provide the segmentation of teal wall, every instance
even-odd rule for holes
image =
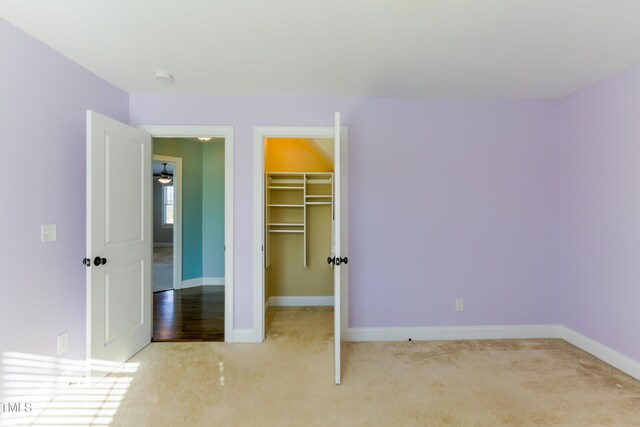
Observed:
[[[203,277],[224,277],[225,273],[224,266],[224,152],[224,141],[211,141],[203,145],[203,216],[202,225]]]
[[[182,281],[202,277],[224,277],[224,142],[209,142],[205,143],[189,138],[154,138],[153,154],[178,157],[182,158],[183,181],[182,188],[183,196],[182,201],[183,211],[182,246],[183,244]]]

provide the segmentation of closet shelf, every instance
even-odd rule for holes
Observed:
[[[271,184],[295,184],[304,185],[304,179],[272,179],[268,182]]]
[[[304,268],[308,268],[307,257],[308,226],[309,215],[324,215],[324,208],[316,211],[314,206],[332,206],[334,201],[334,176],[332,172],[267,172],[265,178],[265,232],[266,236],[264,249],[265,261],[265,267],[269,268],[271,261],[271,237],[278,234],[287,235],[302,235],[302,263]]]
[[[304,187],[300,186],[268,186],[267,188],[270,190],[304,190]]]

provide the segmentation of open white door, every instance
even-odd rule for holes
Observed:
[[[96,366],[115,366],[125,361],[149,343],[152,335],[151,314],[151,216],[152,142],[149,134],[92,111],[87,111],[87,258],[84,263],[87,267],[87,358],[92,364],[93,376],[107,375],[108,368],[100,369]]]
[[[342,303],[341,270],[345,268],[348,261],[348,259],[343,251],[344,246],[341,242],[341,213],[342,183],[341,129],[340,120],[340,113],[335,113],[334,160],[334,205],[333,250],[332,257],[335,261],[334,276],[334,337],[335,359],[335,383],[340,385],[341,379],[341,331],[342,323],[341,314],[343,310]]]

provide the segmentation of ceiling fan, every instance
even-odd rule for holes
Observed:
[[[167,169],[167,162],[162,162],[163,166],[163,170],[158,174],[154,174],[153,176],[154,178],[158,178],[158,181],[163,184],[167,184],[173,181],[173,173],[170,173]]]

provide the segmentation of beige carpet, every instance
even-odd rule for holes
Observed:
[[[141,363],[111,424],[126,426],[319,426],[528,425],[640,425],[640,383],[561,340],[520,340],[376,343],[344,343],[343,385],[333,385],[332,310],[325,308],[271,308],[268,317],[268,337],[264,344],[193,343],[189,344],[151,344],[130,361]]]
[[[45,414],[56,425],[166,426],[551,426],[640,425],[640,382],[620,372],[561,340],[516,340],[373,343],[344,343],[342,386],[333,385],[332,310],[327,308],[271,308],[267,318],[268,338],[261,344],[189,343],[152,343],[130,360],[122,373],[108,377],[94,388],[90,407],[83,409],[83,397],[79,394],[58,399],[57,406]]]

